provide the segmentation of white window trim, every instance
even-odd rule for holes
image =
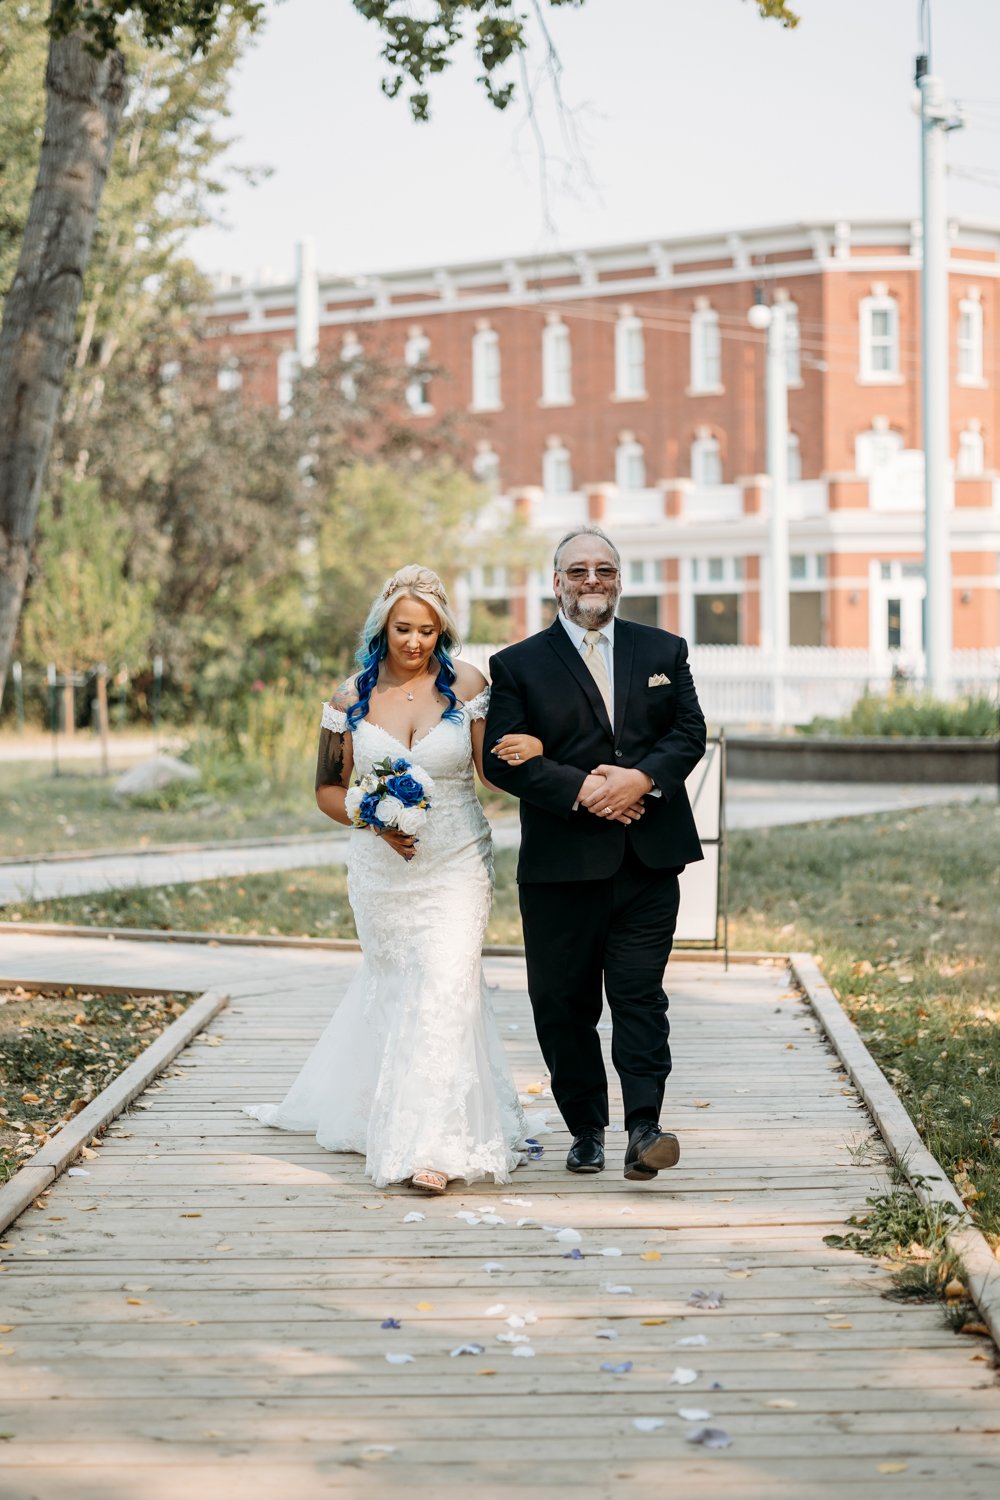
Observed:
[[[898,300],[885,292],[863,298],[859,307],[859,368],[858,383],[865,385],[901,385],[905,381],[900,369],[900,318]],[[875,370],[872,365],[872,332],[873,314],[878,311],[891,311],[893,319],[892,346],[893,368],[889,370]]]
[[[544,407],[568,406],[574,404],[572,385],[572,347],[569,327],[560,320],[545,324],[542,335],[542,396],[539,404]],[[558,386],[561,372],[560,353],[565,350],[565,393],[559,393]]]
[[[786,384],[788,389],[801,389],[803,385],[802,370],[801,330],[798,305],[790,300],[785,300],[783,304],[785,316],[786,338]],[[795,375],[790,372],[789,365],[793,351],[795,358]],[[788,339],[787,334],[790,328],[794,329],[796,335],[794,344]]]
[[[720,485],[724,482],[721,444],[714,434],[702,432],[693,439],[690,446],[690,459],[691,480],[694,485],[710,488]],[[717,461],[719,478],[715,479],[703,479],[696,471],[705,456],[711,454]]]
[[[431,415],[434,411],[433,404],[426,400],[426,391],[430,376],[425,372],[413,377],[406,385],[406,400],[408,409],[411,415]],[[427,364],[430,351],[430,340],[424,333],[414,333],[407,338],[404,354],[405,363],[409,367],[421,367]]]
[[[958,446],[956,451],[955,470],[956,477],[965,478],[981,478],[985,472],[985,443],[982,431],[974,426],[966,426],[959,434]],[[962,467],[962,454],[963,446],[968,448],[970,438],[974,442],[978,455],[978,467],[970,469]]]
[[[959,303],[959,313],[956,329],[956,383],[964,387],[985,388],[988,383],[984,376],[984,328],[983,309],[981,301],[973,297],[963,297]],[[963,373],[960,368],[963,343],[968,344],[973,354],[973,368],[971,372]],[[961,337],[962,319],[967,314],[972,315],[972,337],[964,342]]]
[[[710,307],[698,308],[692,313],[690,323],[690,383],[685,394],[692,396],[724,393],[724,386],[721,379],[721,337],[718,312]],[[709,336],[715,337],[715,358],[718,364],[718,379],[709,380],[705,369],[706,365],[704,339]]]
[[[470,409],[475,412],[502,411],[502,368],[500,354],[499,333],[489,327],[477,329],[473,335],[472,346],[472,398]],[[486,396],[483,388],[489,372],[487,349],[495,354],[496,380],[496,396]]]
[[[542,471],[544,491],[549,494],[568,494],[573,492],[573,480],[571,458],[568,448],[561,444],[551,444],[546,449],[543,455]],[[563,468],[568,481],[565,485],[552,483],[553,469],[557,466]]]
[[[615,481],[619,490],[625,493],[635,493],[646,488],[646,473],[645,454],[642,444],[633,438],[618,441],[615,452]],[[624,482],[626,467],[637,458],[641,461],[643,472],[643,483],[639,486]]]
[[[631,313],[621,313],[615,327],[615,386],[612,399],[616,401],[634,401],[648,399],[646,383],[645,337],[641,319]],[[629,368],[628,351],[630,334],[639,334],[642,351],[642,386],[632,389],[625,384],[625,378]]]

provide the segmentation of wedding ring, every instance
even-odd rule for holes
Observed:
[[[612,810],[611,806],[609,805],[603,810],[605,815],[610,814]]]
[[[514,753],[513,757],[512,757],[515,761],[519,761],[520,757],[518,753]]]

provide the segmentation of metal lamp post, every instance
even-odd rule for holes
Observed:
[[[766,466],[769,479],[767,589],[762,595],[762,639],[771,659],[773,688],[772,695],[772,717],[776,726],[785,722],[785,679],[789,639],[788,439],[787,332],[784,306],[779,302],[767,305],[759,288],[757,298],[747,314],[752,328],[767,332],[765,391],[766,423]]]

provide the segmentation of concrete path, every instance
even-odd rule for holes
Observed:
[[[665,1115],[683,1139],[681,1166],[646,1187],[622,1179],[623,1133],[610,1133],[609,1169],[602,1177],[574,1178],[564,1171],[565,1132],[540,1135],[545,1152],[502,1187],[455,1185],[442,1200],[370,1188],[357,1158],[323,1152],[311,1137],[269,1131],[240,1113],[242,1102],[281,1097],[356,967],[355,955],[30,937],[5,939],[5,978],[231,988],[232,1006],[110,1130],[86,1177],[64,1177],[8,1231],[4,1248],[0,1484],[5,1500],[242,1500],[253,1497],[497,1500],[530,1495],[758,1500],[994,1499],[1000,1485],[1000,1393],[981,1342],[950,1334],[937,1307],[885,1301],[891,1279],[878,1265],[822,1242],[886,1184],[883,1151],[867,1145],[872,1124],[779,965],[675,964],[670,975],[676,1066]],[[518,960],[487,963],[501,1029],[525,1102],[548,1107]],[[718,1308],[692,1305],[694,1292],[721,1294]],[[706,1428],[728,1447],[702,1446]]]
[[[345,862],[347,833],[334,830],[313,839],[295,839],[284,846],[270,841],[163,853],[130,850],[89,858],[0,864],[0,906],[20,901],[41,900],[134,887],[149,887]],[[972,786],[880,786],[730,781],[726,818],[731,829],[763,828],[875,812],[890,812],[920,806],[996,799],[993,788]],[[516,848],[520,838],[516,816],[504,816],[493,825],[496,847]]]

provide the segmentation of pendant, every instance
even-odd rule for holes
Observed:
[[[414,696],[412,691],[408,691],[407,694],[408,701],[414,701]]]

